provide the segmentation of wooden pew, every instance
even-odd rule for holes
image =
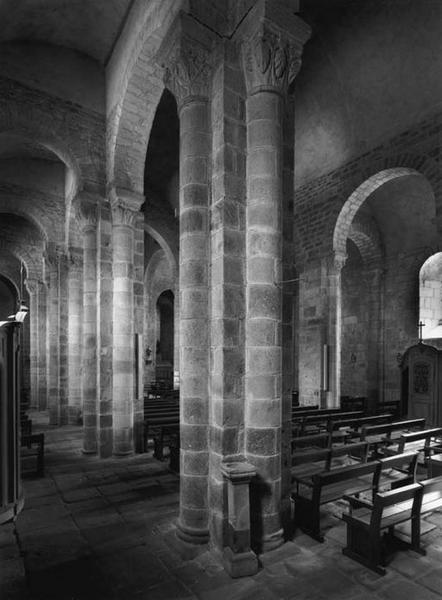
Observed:
[[[366,443],[357,443],[334,447],[305,447],[295,448],[292,453],[291,464],[291,479],[298,492],[299,485],[312,485],[312,476],[316,473],[330,470],[338,459],[350,459],[365,462],[367,458],[368,446]],[[318,437],[324,438],[328,445],[327,434],[320,434],[316,436],[305,436],[304,439]]]
[[[329,431],[332,422],[334,421],[346,419],[362,417],[363,413],[360,411],[351,411],[349,412],[343,412],[327,414],[313,415],[309,415],[302,418],[298,431],[300,435],[305,435],[310,431],[311,433],[323,431]]]
[[[311,482],[299,480],[296,490],[291,494],[295,504],[295,525],[319,541],[324,541],[320,528],[320,506],[329,502],[338,500],[345,496],[351,496],[364,491],[373,492],[378,465],[377,461],[372,461],[336,468],[326,471],[315,473],[311,476]]]
[[[163,460],[163,454],[164,442],[171,431],[175,432],[179,427],[180,415],[179,403],[175,402],[167,403],[163,404],[163,400],[158,403],[149,404],[151,401],[144,402],[144,451],[147,451],[148,440],[150,432],[155,431],[154,442],[154,455],[158,460]]]
[[[347,546],[341,551],[347,556],[361,563],[381,575],[385,575],[385,550],[382,533],[388,529],[390,540],[394,539],[394,527],[401,523],[411,520],[412,524],[412,543],[406,546],[420,553],[420,538],[419,534],[420,510],[423,488],[418,482],[386,492],[376,493],[373,504],[356,498],[352,499],[352,513],[342,515],[347,525]]]
[[[383,448],[383,453],[388,456],[396,454],[401,454],[407,451],[412,451],[423,452],[424,456],[424,463],[426,464],[433,449],[439,449],[442,453],[442,428],[432,428],[420,431],[407,433],[403,433],[396,444],[389,445]]]
[[[418,452],[406,452],[389,457],[383,458],[379,460],[379,467],[375,481],[375,488],[377,492],[383,492],[416,482],[416,477],[418,457]],[[391,476],[391,471],[394,476]]]
[[[379,446],[385,447],[396,441],[402,433],[408,432],[414,429],[424,429],[425,425],[425,419],[413,419],[409,420],[400,421],[377,425],[362,426],[360,440],[369,442],[370,446],[373,450],[375,455],[377,455]]]
[[[391,422],[392,418],[392,414],[384,414],[382,415],[366,416],[362,417],[334,420],[334,419],[329,422],[329,433],[333,436],[335,432],[343,429],[347,429],[350,438],[361,438],[362,427],[373,425],[383,424]]]
[[[36,469],[37,475],[44,477],[44,433],[38,434],[22,435],[21,440],[21,455],[22,463],[30,457],[36,457]]]

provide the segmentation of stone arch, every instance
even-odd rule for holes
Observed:
[[[390,169],[386,169],[370,177],[355,190],[346,201],[339,214],[335,227],[333,237],[333,249],[336,255],[341,256],[345,256],[346,252],[346,241],[349,236],[350,229],[353,221],[358,211],[369,196],[386,183],[395,179],[412,175],[423,175],[414,169],[401,167]]]
[[[398,156],[390,156],[374,164],[380,170],[374,170],[373,161],[360,171],[362,181],[347,198],[340,211],[334,224],[333,237],[333,252],[339,256],[345,256],[345,245],[350,226],[357,212],[369,196],[384,184],[401,177],[405,177],[411,175],[425,177],[431,186],[435,199],[436,205],[440,205],[442,201],[442,177],[438,166],[429,156],[404,153]]]
[[[49,123],[46,123],[41,114],[36,112],[32,107],[19,107],[15,105],[0,106],[0,136],[4,133],[17,136],[24,140],[39,144],[54,153],[66,166],[68,170],[66,181],[66,200],[71,201],[79,189],[83,189],[84,181],[81,168],[81,158],[75,155],[71,148],[68,148],[63,139],[67,136],[67,131],[64,136],[62,131],[54,133]]]
[[[42,221],[40,212],[35,204],[29,206],[29,211],[20,210],[15,199],[10,196],[6,197],[2,195],[0,197],[0,213],[6,213],[15,215],[23,218],[31,222],[35,227],[45,242],[48,240],[48,235]]]
[[[176,278],[177,272],[177,262],[176,258],[178,251],[178,237],[166,224],[156,223],[153,225],[150,223],[145,223],[144,226],[145,231],[159,244],[168,261],[173,274]],[[153,257],[146,267],[145,276],[146,278],[149,266],[152,261]]]
[[[358,215],[351,224],[348,237],[355,243],[361,255],[364,265],[369,266],[380,266],[382,262],[384,253],[381,239],[379,231],[372,220],[367,218],[362,218]]]
[[[176,15],[187,3],[183,0],[165,0],[160,3],[139,3],[144,5],[134,9],[130,25],[133,29],[132,36],[134,43],[130,56],[115,53],[110,64],[113,72],[122,74],[115,76],[110,93],[115,89],[115,98],[110,98],[110,110],[107,115],[108,125],[107,154],[107,179],[109,185],[143,194],[145,160],[150,133],[156,110],[164,89],[161,67],[155,63],[155,56],[163,39]]]

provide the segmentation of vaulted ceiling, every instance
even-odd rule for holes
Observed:
[[[0,42],[23,40],[48,43],[73,49],[88,55],[104,65],[109,58],[123,26],[128,12],[134,0],[0,0]]]

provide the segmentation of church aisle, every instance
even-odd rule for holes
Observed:
[[[195,599],[208,600],[265,600],[288,599],[391,600],[406,597],[410,600],[437,600],[442,582],[442,543],[441,538],[442,514],[434,513],[426,518],[424,541],[429,555],[424,557],[408,552],[397,554],[383,578],[340,554],[345,537],[345,525],[334,517],[342,513],[343,505],[334,504],[324,516],[323,526],[326,531],[326,543],[320,544],[303,534],[297,534],[295,540],[261,558],[264,568],[256,576],[235,580],[228,576],[212,554],[185,550],[175,539],[175,521],[178,510],[178,477],[148,454],[121,459],[98,460],[81,454],[81,430],[77,427],[45,429],[47,466],[45,478],[25,478],[25,506],[15,525],[9,524],[0,528],[0,600],[149,600]]]

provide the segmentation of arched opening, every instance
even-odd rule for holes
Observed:
[[[426,260],[420,269],[419,278],[419,321],[422,325],[421,338],[436,340],[442,338],[442,252],[437,252]]]
[[[0,273],[0,320],[5,320],[8,316],[16,311],[18,299],[17,292],[14,285],[4,276]]]
[[[352,194],[340,213],[334,233],[334,249],[347,257],[338,282],[336,313],[336,346],[340,359],[336,375],[338,382],[336,389],[340,396],[366,396],[373,407],[379,402],[400,401],[401,378],[398,366],[399,357],[418,339],[419,299],[417,276],[423,261],[437,243],[436,213],[434,193],[427,179],[416,171],[401,168],[385,171],[365,182]],[[432,266],[422,270],[427,282],[435,281],[437,268]],[[430,324],[437,325],[435,313]]]
[[[156,346],[155,350],[156,360],[156,380],[166,382],[171,386],[173,382],[174,343],[174,293],[170,290],[166,290],[159,295],[156,304]]]

